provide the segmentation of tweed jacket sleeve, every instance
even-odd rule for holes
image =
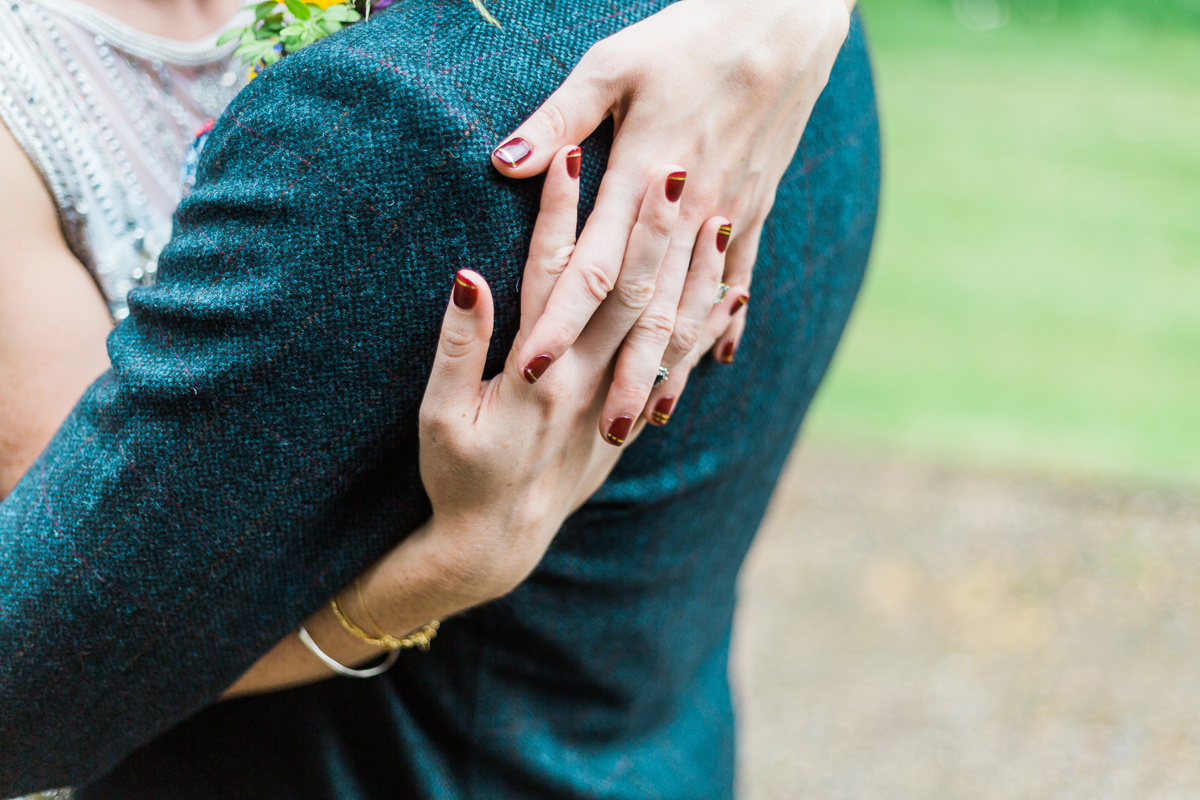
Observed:
[[[516,328],[518,282],[537,205],[538,182],[513,183],[492,172],[489,147],[548,95],[592,42],[667,3],[619,3],[599,19],[557,4],[520,0],[509,9],[516,23],[503,34],[481,22],[469,4],[407,3],[282,61],[243,91],[209,137],[195,191],[179,209],[174,240],[161,258],[159,285],[133,293],[130,314],[109,339],[112,369],[90,388],[50,446],[0,508],[0,796],[87,780],[113,767],[125,754],[211,702],[246,668],[391,544],[421,523],[430,512],[417,469],[417,413],[454,272],[467,265],[484,273],[497,293],[497,330],[490,366],[498,371]],[[585,207],[594,195],[606,146],[603,132],[585,147]]]

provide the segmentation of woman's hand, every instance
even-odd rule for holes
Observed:
[[[376,624],[397,638],[434,618],[441,618],[510,592],[534,569],[567,516],[600,486],[623,451],[598,439],[593,428],[611,384],[617,350],[649,301],[680,212],[678,198],[665,190],[678,167],[658,168],[655,191],[647,191],[614,288],[551,373],[531,385],[517,354],[548,301],[556,279],[570,259],[575,243],[578,195],[578,148],[563,148],[550,167],[522,284],[522,324],[503,373],[482,382],[493,322],[493,300],[488,286],[479,274],[464,269],[456,277],[420,414],[421,475],[435,512],[428,523],[401,542],[341,594],[338,605],[363,628]],[[331,676],[293,634],[281,642],[225,693],[229,696],[266,691]],[[327,606],[303,623],[324,652],[347,666],[379,655],[381,651],[348,634]],[[632,440],[642,427],[630,416],[611,420],[603,438],[615,445]]]
[[[421,474],[434,509],[433,538],[445,537],[438,550],[462,562],[447,572],[470,577],[479,602],[510,591],[533,570],[567,515],[599,487],[622,451],[605,445],[593,431],[613,374],[614,355],[650,300],[679,212],[678,198],[667,190],[682,169],[657,167],[655,183],[646,193],[615,286],[550,374],[531,384],[518,354],[548,302],[558,276],[569,262],[575,243],[579,186],[567,166],[577,150],[560,152],[549,170],[522,284],[522,324],[502,374],[480,383],[492,328],[492,296],[480,275],[464,270],[457,275],[453,302],[448,309],[433,373],[421,409]],[[636,414],[609,420],[601,438],[619,446],[633,436]]]
[[[777,185],[793,157],[810,114],[826,83],[848,29],[852,0],[682,0],[594,45],[558,90],[533,115],[497,147],[492,162],[504,174],[521,179],[542,173],[561,146],[582,142],[608,115],[614,117],[614,143],[594,210],[546,311],[520,352],[523,365],[544,353],[558,361],[615,282],[640,201],[659,164],[675,162],[688,165],[688,187],[679,221],[659,277],[659,290],[631,333],[622,354],[629,368],[616,377],[605,415],[640,414],[659,363],[673,370],[671,381],[655,390],[648,406],[651,418],[660,400],[680,393],[688,368],[715,344],[717,361],[731,363],[745,323],[745,310],[761,229],[772,206]],[[690,263],[708,255],[713,244],[728,252],[723,281],[732,287],[726,300],[701,323],[675,316]],[[716,215],[725,216],[709,230],[704,224]],[[726,220],[733,231],[717,232]]]

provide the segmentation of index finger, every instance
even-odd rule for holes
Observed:
[[[563,147],[550,164],[542,191],[538,216],[531,239],[529,253],[522,277],[521,290],[521,326],[517,341],[524,341],[543,312],[558,278],[567,267],[575,246],[579,192],[579,178],[582,162],[581,147]]]

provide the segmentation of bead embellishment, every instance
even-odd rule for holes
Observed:
[[[157,277],[159,253],[170,237],[173,212],[180,199],[179,173],[194,133],[206,119],[218,115],[242,86],[229,58],[229,48],[201,48],[194,43],[174,42],[129,31],[95,10],[53,0],[13,0],[0,7],[0,117],[48,185],[69,247],[95,277],[109,304],[110,313],[118,321],[129,313],[125,297],[131,289],[152,284]]]

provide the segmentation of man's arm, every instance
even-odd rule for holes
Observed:
[[[488,174],[486,147],[467,114],[431,101],[426,87],[400,76],[374,41],[343,37],[290,58],[261,78],[237,101],[210,138],[199,187],[181,209],[176,238],[161,258],[160,285],[131,298],[131,315],[108,342],[113,368],[90,389],[45,453],[0,507],[0,742],[0,796],[89,779],[110,768],[126,753],[212,701],[266,650],[398,538],[418,526],[429,513],[416,460],[417,409],[435,347],[445,291],[460,264],[481,270],[497,290],[498,367],[516,324],[515,288],[536,203],[536,190],[509,190]]]
[[[269,648],[394,542],[424,522],[429,510],[417,467],[417,412],[435,349],[446,287],[461,266],[482,272],[495,294],[495,331],[488,375],[499,372],[518,323],[517,288],[539,200],[537,183],[510,181],[490,169],[493,141],[541,103],[593,42],[668,5],[668,0],[629,2],[612,9],[517,0],[507,10],[521,24],[505,35],[482,22],[473,9],[412,3],[290,56],[252,83],[209,136],[196,190],[181,206],[174,240],[161,257],[158,286],[132,294],[130,315],[108,340],[113,369],[92,386],[43,455],[0,507],[0,742],[0,796],[87,780],[108,770],[124,755],[211,702]],[[612,129],[604,125],[584,146],[583,213],[593,204]]]

